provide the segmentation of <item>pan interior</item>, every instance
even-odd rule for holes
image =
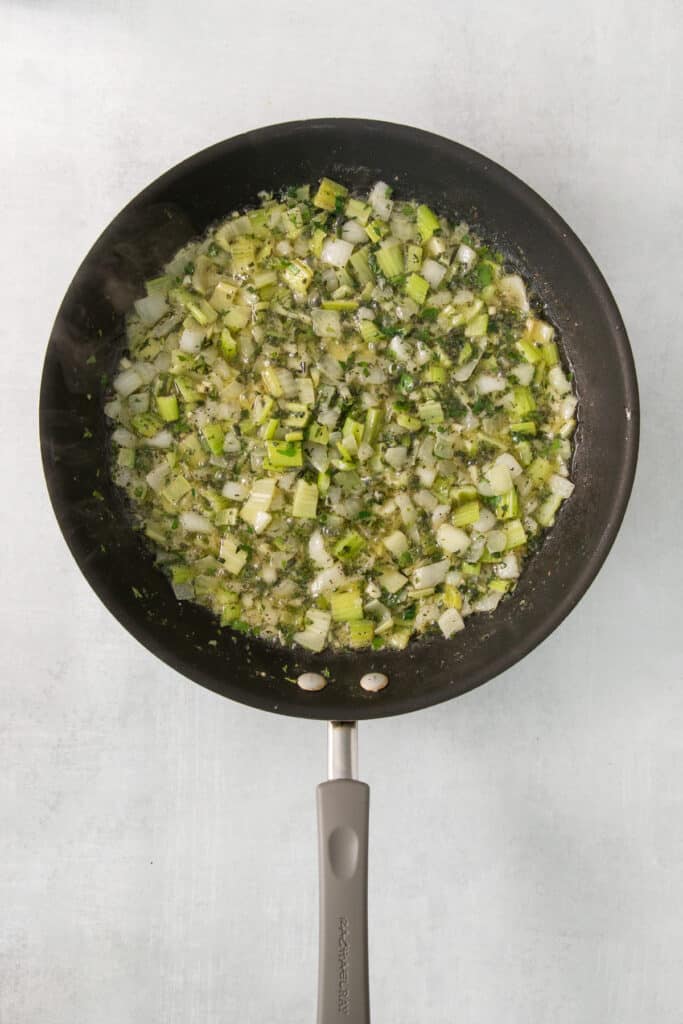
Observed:
[[[513,664],[552,631],[587,589],[607,554],[623,516],[635,469],[638,435],[638,399],[632,360],[624,327],[608,288],[584,247],[561,219],[523,183],[485,158],[450,141],[414,129],[368,121],[322,120],[275,126],[229,140],[197,154],[153,183],[120,213],[84,259],[60,308],[48,346],[41,392],[41,440],[46,477],[55,512],[74,557],[96,592],[122,624],[152,651],[188,677],[224,695],[264,709],[315,718],[359,719],[413,710],[465,692]],[[573,473],[576,488],[539,552],[527,564],[514,596],[492,613],[469,617],[466,630],[449,641],[436,638],[415,643],[402,652],[326,652],[316,655],[220,629],[216,619],[197,605],[178,602],[139,535],[127,526],[121,492],[109,481],[104,395],[125,343],[124,317],[133,301],[144,294],[144,284],[180,247],[232,210],[257,203],[257,192],[315,181],[324,174],[364,191],[378,178],[389,182],[400,197],[417,198],[444,213],[466,219],[520,270],[560,333],[565,357],[574,373],[580,404]],[[325,672],[330,684],[318,693],[304,693],[294,682],[303,671]],[[388,674],[391,685],[376,695],[361,690],[358,679],[369,670]]]

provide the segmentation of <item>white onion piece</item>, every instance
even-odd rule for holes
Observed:
[[[205,335],[203,330],[197,329],[189,329],[184,329],[179,341],[179,347],[181,351],[192,354],[199,352]]]
[[[439,627],[446,638],[450,638],[451,636],[465,628],[464,622],[458,610],[454,608],[449,608],[439,617],[438,622]]]
[[[504,530],[491,530],[486,537],[486,547],[491,554],[496,554],[505,550],[507,540],[507,536]]]
[[[394,336],[389,344],[389,349],[400,361],[408,361],[411,357],[411,349],[399,335]]]
[[[329,354],[326,354],[319,359],[319,367],[322,375],[331,380],[337,381],[342,379],[343,371],[340,362]]]
[[[555,365],[548,372],[548,382],[552,390],[561,395],[567,394],[571,389],[571,385],[560,365]]]
[[[333,238],[325,241],[322,247],[321,254],[321,261],[340,268],[345,266],[353,250],[353,244],[349,241],[342,239]]]
[[[223,498],[227,498],[232,502],[244,502],[248,494],[248,488],[238,480],[228,480],[223,485],[221,492]]]
[[[520,571],[518,560],[514,552],[509,552],[504,558],[502,562],[497,564],[494,569],[496,575],[502,579],[515,579],[519,577]]]
[[[495,591],[491,591],[472,604],[473,611],[478,612],[487,612],[494,611],[497,607],[503,595],[499,592]]]
[[[314,333],[320,337],[336,339],[341,335],[341,322],[339,312],[335,310],[327,310],[316,308],[311,311],[312,324]]]
[[[292,252],[291,244],[287,240],[283,240],[276,243],[275,250],[278,255],[285,256],[290,256]]]
[[[171,363],[171,357],[169,352],[163,351],[154,359],[154,366],[157,372],[164,373],[168,371]]]
[[[566,421],[572,419],[576,410],[578,403],[577,397],[573,395],[569,395],[560,402],[559,413],[562,419]]]
[[[346,582],[346,578],[342,568],[338,565],[334,565],[324,569],[314,577],[310,585],[310,589],[312,596],[317,597],[323,593],[336,590]]]
[[[126,448],[135,448],[137,443],[135,435],[124,427],[119,427],[112,433],[112,440],[121,447]]]
[[[458,248],[455,255],[456,261],[466,267],[471,266],[476,260],[476,251],[466,244],[461,243]]]
[[[417,632],[421,632],[427,627],[437,620],[439,615],[439,610],[437,606],[434,602],[423,602],[419,605],[414,624]]]
[[[356,220],[349,220],[344,223],[341,231],[342,239],[347,242],[353,245],[363,243],[367,241],[367,235],[365,230],[361,224]]]
[[[409,496],[405,494],[399,494],[395,496],[395,501],[400,513],[402,521],[405,526],[412,526],[416,520],[416,512],[412,502]]]
[[[455,370],[452,375],[455,380],[460,383],[467,381],[471,376],[475,369],[480,359],[480,356],[476,356]]]
[[[507,387],[507,383],[504,377],[500,375],[496,375],[481,373],[475,382],[478,392],[483,395],[505,391]]]
[[[420,467],[417,471],[417,476],[424,487],[430,487],[433,485],[437,475],[437,471],[435,467]]]
[[[495,465],[502,465],[507,467],[513,480],[515,480],[523,471],[521,466],[514,456],[507,452],[505,452],[498,456],[495,461]]]
[[[511,490],[513,483],[511,474],[509,468],[505,465],[501,463],[495,463],[486,471],[485,476],[491,488],[493,494],[498,496],[506,493]]]
[[[535,366],[531,363],[524,362],[518,364],[512,368],[511,372],[517,379],[522,386],[529,386],[533,379],[535,372]]]
[[[431,517],[432,527],[435,529],[449,518],[451,511],[451,506],[444,504],[437,504],[432,511]]]
[[[147,412],[149,408],[150,400],[149,392],[143,392],[131,395],[128,400],[128,407],[131,414],[136,415]]]
[[[389,195],[390,189],[386,183],[379,181],[373,187],[368,196],[368,200],[374,211],[379,218],[386,221],[391,215],[393,203]]]
[[[555,494],[564,499],[569,498],[574,491],[575,485],[566,478],[557,474],[554,474],[549,477],[548,483],[550,490]]]
[[[414,589],[419,590],[434,587],[443,582],[450,567],[449,560],[443,560],[414,570],[412,574],[412,582]]]
[[[136,369],[131,368],[123,371],[114,379],[113,384],[114,390],[122,397],[127,397],[137,390],[143,383],[142,378]]]
[[[326,550],[321,532],[317,530],[311,534],[308,544],[308,550],[309,556],[314,563],[319,566],[325,568],[331,567],[334,561]]]
[[[405,465],[407,458],[407,449],[403,446],[393,446],[386,449],[384,456],[386,462],[395,469],[400,469]]]
[[[446,273],[446,268],[441,264],[432,259],[428,259],[423,262],[421,270],[421,274],[433,289],[438,288]]]
[[[162,489],[169,474],[170,468],[166,462],[162,462],[147,474],[145,478],[147,483],[152,490],[158,492]]]
[[[486,533],[495,527],[497,521],[494,513],[490,510],[486,508],[481,508],[480,511],[479,517],[472,527],[473,531],[482,534]]]
[[[436,497],[428,490],[420,490],[414,494],[414,499],[415,503],[429,513],[430,513],[437,507],[438,501]],[[418,470],[418,474],[427,471]]]
[[[501,296],[506,304],[517,308],[524,312],[528,312],[529,306],[526,290],[523,280],[519,275],[514,274],[501,277],[498,283],[498,289]]]
[[[180,517],[180,522],[184,529],[189,532],[198,533],[210,533],[213,528],[208,519],[198,513],[191,511],[184,511]]]
[[[470,539],[468,534],[463,530],[448,523],[444,523],[438,527],[436,534],[436,539],[440,548],[447,554],[462,553],[467,550],[470,544]]]
[[[134,364],[134,368],[140,376],[145,384],[150,384],[157,374],[157,371],[154,365],[147,362],[138,362]]]
[[[172,446],[174,439],[173,435],[169,430],[163,429],[151,438],[145,440],[145,444],[151,447],[162,449],[166,449]]]
[[[168,311],[168,307],[165,296],[161,293],[157,293],[138,300],[134,304],[136,312],[143,323],[147,325],[152,325],[158,320]]]
[[[111,419],[118,419],[121,414],[121,401],[117,398],[112,400],[104,405],[104,411],[106,416]]]

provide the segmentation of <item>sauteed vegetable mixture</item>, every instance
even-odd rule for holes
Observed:
[[[432,631],[452,637],[470,613],[491,611],[515,587],[522,565],[573,490],[569,472],[577,399],[560,359],[553,327],[531,311],[524,281],[464,223],[453,224],[422,203],[397,199],[381,181],[363,198],[324,178],[317,188],[290,188],[282,196],[262,195],[259,208],[234,214],[178,254],[137,303],[128,323],[128,355],[122,359],[105,412],[112,422],[115,482],[127,492],[136,521],[153,543],[178,599],[196,601],[214,611],[223,625],[319,651],[330,646],[403,648],[412,637]]]

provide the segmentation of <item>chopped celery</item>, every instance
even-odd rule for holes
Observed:
[[[283,395],[283,388],[276,369],[272,366],[268,365],[262,371],[261,375],[265,386],[270,395],[278,398]]]
[[[384,419],[384,411],[380,408],[369,408],[366,414],[365,424],[362,433],[362,441],[367,444],[373,446],[377,443],[382,430]]]
[[[169,502],[176,504],[186,495],[191,491],[192,486],[181,474],[171,480],[162,490],[161,493]]]
[[[310,484],[301,479],[297,483],[294,495],[292,510],[292,514],[295,518],[310,519],[315,519],[317,514],[318,492],[318,488],[316,484]]]
[[[370,645],[373,639],[375,631],[375,624],[372,620],[362,619],[349,620],[348,627],[349,642],[351,647],[356,648],[364,647]]]
[[[282,273],[283,278],[294,293],[301,295],[305,295],[313,277],[313,272],[309,266],[301,260],[297,259],[287,263]]]
[[[333,550],[335,557],[345,560],[351,560],[357,556],[365,547],[366,543],[363,537],[355,531],[350,531],[338,541]]]
[[[481,313],[471,319],[465,328],[464,333],[467,338],[475,338],[485,336],[488,330],[488,313]]]
[[[372,213],[372,209],[371,205],[351,197],[347,201],[345,210],[346,216],[350,219],[354,219],[363,225],[367,224],[368,220]]]
[[[202,434],[211,452],[216,455],[220,455],[223,451],[224,435],[223,426],[219,423],[206,423],[201,429]]]
[[[415,273],[411,273],[406,281],[405,290],[407,295],[411,298],[419,305],[423,305],[429,290],[429,284],[423,277]]]
[[[403,274],[404,261],[402,248],[400,244],[396,243],[381,248],[377,251],[376,256],[378,266],[386,278],[391,281]]]
[[[313,199],[313,204],[318,208],[332,212],[336,212],[338,200],[343,201],[348,194],[348,189],[344,186],[328,178],[323,177],[320,182],[318,189]],[[341,208],[344,209],[346,204],[344,202]]]
[[[358,301],[345,299],[338,299],[334,300],[324,300],[321,304],[321,308],[328,310],[335,310],[345,312],[351,312],[356,310],[359,305]]]
[[[425,371],[423,375],[423,379],[425,383],[442,384],[446,382],[446,371],[444,367],[437,364],[430,364]]]
[[[411,432],[419,430],[422,425],[422,420],[405,412],[402,411],[396,414],[396,420],[398,425]],[[433,403],[434,405],[438,405],[440,403]]]
[[[513,519],[505,524],[506,544],[507,549],[512,549],[524,545],[528,539],[523,526],[519,519]]]
[[[382,337],[381,333],[374,322],[368,319],[364,319],[360,321],[359,329],[364,341],[368,344],[379,341]]]
[[[541,505],[536,511],[535,516],[537,522],[543,527],[547,528],[553,524],[556,514],[562,502],[561,496],[557,494],[551,494]]]
[[[428,424],[435,424],[442,423],[445,419],[442,405],[437,401],[431,401],[425,402],[418,406],[418,413],[421,420]]]
[[[133,428],[138,435],[146,438],[150,438],[156,435],[162,428],[163,422],[158,416],[153,413],[148,412],[138,414],[132,418],[131,423]]]
[[[505,520],[514,519],[519,513],[519,498],[517,490],[514,487],[505,493],[499,496],[496,506],[495,511],[497,518]]]
[[[369,264],[369,254],[368,247],[366,246],[353,252],[349,260],[352,270],[360,285],[370,284],[374,283],[375,278]]]
[[[478,500],[473,500],[464,503],[457,508],[451,517],[451,521],[454,526],[462,528],[473,524],[479,519],[481,510]]]
[[[167,396],[157,395],[156,400],[157,408],[162,419],[166,422],[171,422],[177,420],[179,416],[179,410],[177,398],[174,396]]]
[[[233,274],[240,275],[247,274],[255,262],[255,251],[254,240],[246,236],[240,236],[232,243],[230,248],[231,258],[231,267]]]
[[[310,442],[322,445],[327,445],[329,441],[329,428],[325,425],[317,423],[311,423],[308,428],[307,433],[307,438]]]
[[[336,622],[349,622],[363,619],[363,608],[361,596],[358,590],[353,589],[341,592],[335,592],[330,595],[330,605],[332,620]]]
[[[447,607],[454,608],[459,611],[462,607],[463,602],[462,597],[459,591],[454,585],[446,584],[444,588],[444,600]]]
[[[418,206],[417,211],[417,225],[419,234],[422,242],[425,243],[431,239],[435,231],[438,231],[440,227],[439,219],[428,206],[423,204]]]
[[[274,468],[294,468],[301,467],[303,463],[301,442],[288,442],[268,441],[267,445],[268,463]]]
[[[405,259],[405,272],[409,274],[418,273],[422,265],[423,257],[422,246],[414,244],[408,244],[406,248]]]
[[[386,236],[388,231],[387,225],[382,220],[374,220],[365,225],[365,230],[371,242],[376,243]]]
[[[513,404],[514,413],[519,420],[524,420],[528,414],[535,411],[537,407],[530,388],[525,386],[516,386],[512,388]]]

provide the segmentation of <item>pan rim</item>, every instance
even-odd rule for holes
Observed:
[[[466,693],[508,670],[543,642],[571,612],[590,587],[609,554],[621,526],[633,486],[638,456],[640,417],[639,397],[635,366],[625,326],[609,286],[583,242],[553,208],[525,182],[490,158],[457,142],[413,126],[362,118],[318,118],[284,122],[257,128],[206,147],[169,168],[132,198],[103,230],[82,261],[81,267],[96,251],[116,223],[148,197],[221,154],[243,146],[259,144],[302,131],[359,128],[388,132],[398,139],[422,140],[433,148],[456,154],[504,188],[518,204],[530,206],[559,237],[562,245],[580,266],[604,309],[608,311],[618,362],[622,374],[624,399],[630,412],[630,429],[624,443],[624,452],[613,502],[613,514],[590,557],[582,565],[564,594],[521,640],[497,653],[464,684],[453,681],[410,695],[391,695],[391,686],[382,692],[382,700],[358,694],[321,705],[314,694],[302,705],[300,689],[293,687],[297,701],[285,694],[275,700],[269,691],[225,681],[219,689],[209,674],[170,653],[150,632],[142,616],[135,616],[102,586],[100,575],[87,560],[74,535],[70,535],[57,498],[58,469],[49,458],[44,398],[48,368],[53,351],[51,341],[46,352],[40,391],[40,427],[43,470],[53,510],[66,544],[85,578],[105,606],[132,636],[170,667],[200,685],[244,705],[290,716],[324,720],[330,718],[363,720],[407,713],[435,705]],[[56,323],[69,299],[70,285],[57,313]]]

